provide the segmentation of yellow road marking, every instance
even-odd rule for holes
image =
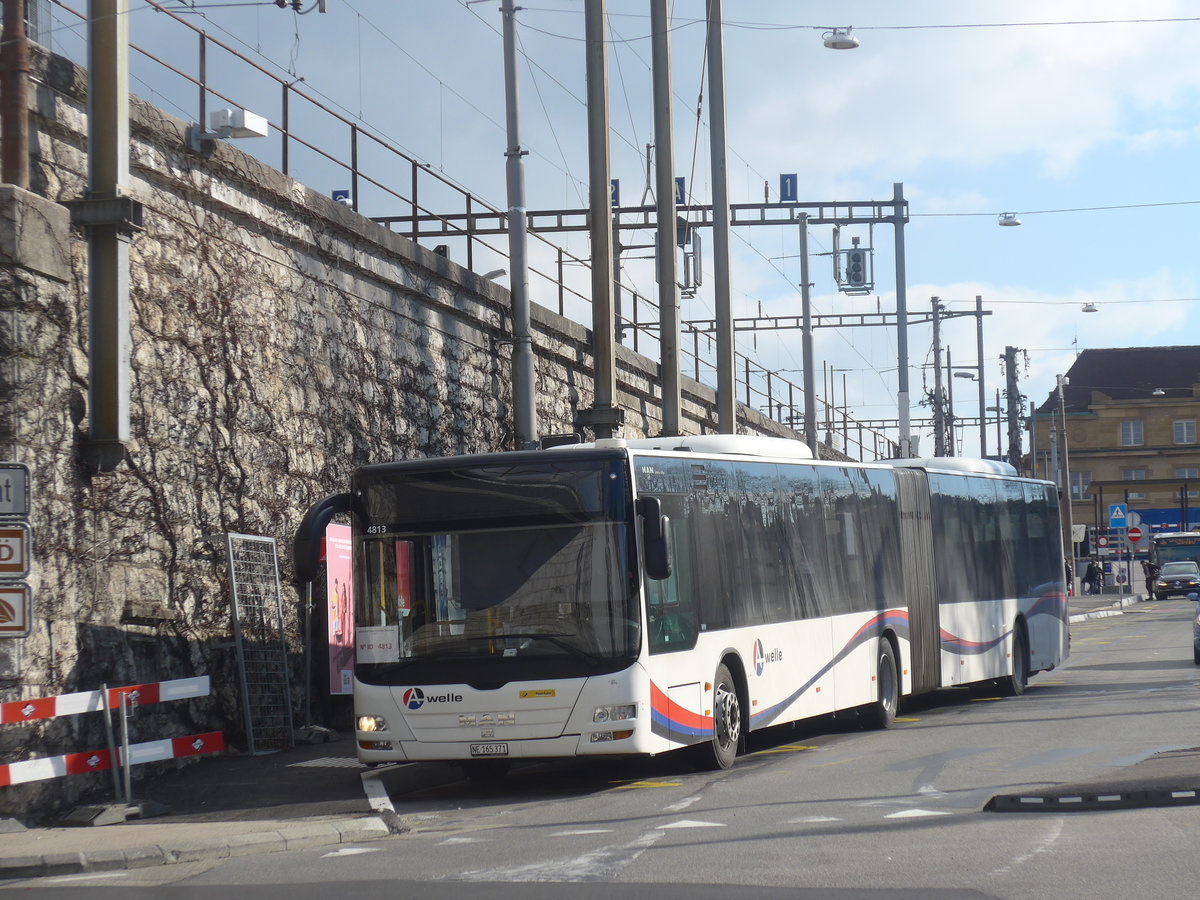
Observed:
[[[920,719],[915,717],[896,717],[893,722],[902,723],[911,723],[920,721]]]
[[[609,782],[616,785],[616,789],[631,789],[662,788],[680,786],[681,782],[636,781],[631,783]]]
[[[999,701],[1005,698],[1000,697],[980,697],[978,698],[972,698],[972,702],[986,702]]]
[[[817,746],[801,745],[787,745],[776,748],[771,748],[764,750],[758,751],[753,755],[758,755],[768,753],[777,753],[800,752],[817,749]]]

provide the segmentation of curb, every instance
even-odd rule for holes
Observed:
[[[1193,805],[1200,804],[1200,791],[1193,789],[1179,790],[1140,790],[1120,792],[1059,794],[1049,795],[998,795],[991,798],[982,809],[991,812],[1047,812],[1092,811],[1100,809],[1121,809]]]
[[[393,833],[382,817],[375,816],[320,823],[304,822],[276,830],[237,835],[219,839],[180,839],[155,845],[119,850],[61,853],[0,858],[0,880],[24,879],[58,875],[130,869],[310,848],[346,843],[374,841],[389,837]]]

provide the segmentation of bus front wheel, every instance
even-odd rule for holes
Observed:
[[[727,666],[720,664],[716,671],[713,690],[713,732],[711,740],[711,756],[715,768],[724,769],[731,767],[736,757],[742,730],[742,709],[735,682]]]
[[[900,683],[898,669],[891,643],[885,639],[880,640],[876,683],[877,693],[876,700],[865,707],[865,716],[870,726],[882,729],[890,728],[895,720],[898,708]]]

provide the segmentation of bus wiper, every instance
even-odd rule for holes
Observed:
[[[517,639],[525,641],[541,640],[551,643],[584,660],[591,665],[599,664],[600,658],[567,641],[561,639],[576,636],[569,633],[541,632],[513,632],[487,635],[473,635],[468,638],[472,640],[496,640]]]

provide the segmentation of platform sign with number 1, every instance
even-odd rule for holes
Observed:
[[[781,202],[797,202],[797,174],[780,174],[780,188],[779,190]]]

